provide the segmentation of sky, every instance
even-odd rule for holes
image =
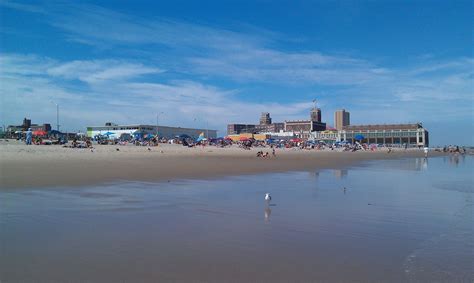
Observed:
[[[207,127],[219,130],[218,134],[223,137],[228,123],[257,123],[261,112],[270,112],[275,122],[293,119],[307,119],[314,99],[322,110],[323,121],[333,126],[335,110],[344,108],[351,113],[351,124],[422,122],[429,132],[431,145],[457,144],[474,145],[474,116],[473,1],[262,1],[122,1],[0,1],[0,121],[2,125],[21,124],[23,117],[30,117],[33,123],[50,123],[56,127],[56,104],[59,104],[61,130],[76,131],[110,122],[122,124],[157,124],[184,127]]]

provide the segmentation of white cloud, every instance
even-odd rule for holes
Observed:
[[[206,125],[224,131],[226,123],[230,121],[245,122],[249,123],[254,121],[262,111],[273,110],[283,116],[293,117],[307,111],[311,105],[310,103],[294,103],[284,104],[276,103],[262,104],[238,101],[238,90],[227,90],[189,80],[171,81],[167,83],[143,82],[134,81],[134,76],[112,76],[115,80],[101,80],[100,84],[93,79],[83,77],[88,71],[94,75],[102,64],[96,64],[92,61],[58,62],[52,59],[10,54],[3,57],[4,68],[0,70],[2,105],[2,119],[4,123],[16,123],[24,117],[30,117],[38,123],[55,121],[55,109],[52,101],[61,104],[61,124],[70,130],[80,129],[88,125],[98,125],[110,120],[122,123],[154,123],[155,114],[164,110],[163,123],[177,126],[202,127]],[[93,88],[84,90],[68,83],[75,78],[92,84]],[[22,64],[13,66],[7,64],[22,62]],[[156,69],[148,66],[141,66],[145,69]],[[36,72],[27,72],[28,68]],[[4,70],[16,70],[11,72]]]
[[[142,64],[123,62],[119,60],[95,60],[91,61],[73,61],[58,65],[47,69],[47,73],[52,76],[58,76],[67,79],[77,79],[89,83],[96,83],[108,80],[119,80],[128,79],[148,74],[158,73],[163,72],[159,69],[146,66]]]
[[[153,122],[154,113],[165,110],[164,121],[175,125],[192,126],[195,116],[205,116],[213,126],[223,129],[227,122],[255,122],[261,111],[270,111],[276,120],[305,118],[312,103],[301,102],[301,97],[322,89],[329,93],[320,100],[326,107],[324,114],[342,106],[351,110],[353,121],[364,121],[359,117],[367,117],[367,121],[405,122],[444,119],[473,120],[473,58],[454,58],[438,60],[434,54],[420,58],[422,63],[401,67],[389,67],[372,59],[307,50],[281,48],[287,41],[277,34],[270,32],[244,32],[161,18],[141,19],[95,6],[64,3],[58,6],[46,3],[42,13],[50,24],[64,32],[66,39],[100,48],[98,53],[106,51],[120,56],[110,56],[116,59],[61,61],[34,55],[6,54],[0,58],[2,83],[1,88],[2,96],[7,96],[3,113],[10,120],[45,107],[50,99],[57,99],[64,105],[70,105],[71,122],[79,124],[86,120],[95,124],[114,119],[118,122]],[[282,85],[288,90],[277,93],[280,97],[265,103],[242,101],[240,94],[247,84],[258,84],[260,88],[276,89]],[[83,90],[72,84],[76,80],[87,83],[90,88]],[[128,59],[123,54],[139,54],[140,62]],[[35,12],[34,7],[15,6],[16,8]],[[160,77],[163,68],[169,71]],[[220,87],[212,86],[219,81]],[[332,115],[327,116],[331,124]],[[157,75],[158,79],[147,75]],[[161,62],[158,68],[155,62]]]

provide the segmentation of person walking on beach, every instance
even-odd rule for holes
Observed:
[[[424,155],[426,159],[428,157],[428,153],[429,149],[428,147],[424,147]]]
[[[31,128],[28,128],[28,131],[26,133],[26,139],[25,141],[26,145],[31,145],[32,143],[32,132]]]

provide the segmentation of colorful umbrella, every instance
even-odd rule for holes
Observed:
[[[36,130],[38,131],[33,131],[32,135],[33,134],[35,136],[46,136],[47,134],[47,132],[43,130]]]

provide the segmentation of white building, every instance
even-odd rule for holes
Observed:
[[[203,132],[206,138],[217,138],[217,130],[174,127],[165,126],[147,125],[133,124],[135,125],[120,125],[112,123],[106,123],[106,126],[93,126],[87,127],[87,136],[92,138],[98,135],[107,135],[112,138],[129,137],[136,135],[143,136],[149,134],[154,135],[158,134],[159,138],[166,138],[168,139],[183,135],[187,135],[194,139],[198,138],[198,136]]]

